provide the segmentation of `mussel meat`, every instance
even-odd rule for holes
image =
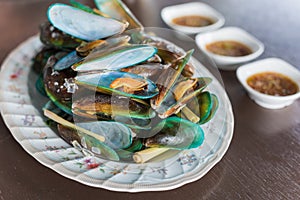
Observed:
[[[78,75],[75,79],[77,84],[91,89],[95,91],[103,92],[116,95],[120,95],[140,99],[148,99],[153,97],[158,94],[158,90],[155,84],[151,81],[142,77],[134,74],[124,72],[114,71],[107,71],[109,72],[84,74]]]
[[[105,39],[107,40],[97,40],[90,42],[86,43],[82,43],[81,45],[76,48],[77,53],[82,56],[87,56],[91,53],[95,54],[96,52],[98,57],[100,57],[102,52],[103,55],[109,51],[111,52],[114,48],[115,49],[120,46],[124,46],[129,43],[130,37],[131,36],[123,35],[119,35],[117,36],[112,37]]]

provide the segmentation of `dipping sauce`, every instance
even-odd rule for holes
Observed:
[[[227,40],[229,41],[219,41],[211,43],[207,45],[206,44],[206,49],[211,52],[215,54],[226,56],[230,56],[235,57],[244,56],[248,55],[252,53],[252,50],[247,46],[239,42],[233,41]]]
[[[261,73],[258,73],[251,76],[247,79],[247,84],[255,90],[261,93],[262,93],[275,96],[286,96],[294,94],[298,92],[299,90],[298,85],[292,80],[288,77],[282,74],[273,72],[265,72]]]
[[[190,15],[188,16],[183,16],[175,18],[171,21],[175,24],[183,26],[198,27],[208,26],[214,23],[215,22],[211,19],[210,18],[198,15]]]

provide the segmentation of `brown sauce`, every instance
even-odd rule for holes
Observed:
[[[198,15],[190,15],[188,16],[183,16],[175,18],[171,21],[175,24],[183,26],[198,27],[208,26],[214,23],[215,22],[211,19],[210,18]]]
[[[230,56],[235,57],[244,56],[248,55],[252,53],[252,50],[247,46],[239,42],[233,41],[227,40],[229,41],[219,41],[211,43],[207,45],[206,44],[206,49],[211,52],[215,54],[226,56]]]
[[[284,75],[279,73],[269,72],[264,72],[262,73],[258,73],[251,76],[247,79],[247,84],[254,89],[259,92],[262,93],[275,96],[286,96],[294,94],[298,92],[299,90],[298,85],[293,81],[291,79]]]

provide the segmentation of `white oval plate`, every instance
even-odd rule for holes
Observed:
[[[63,140],[45,124],[39,110],[40,108],[33,102],[42,97],[35,90],[31,71],[32,59],[41,48],[42,45],[39,40],[38,36],[34,36],[23,43],[12,52],[3,63],[0,75],[0,106],[2,115],[5,122],[14,137],[24,149],[38,161],[49,168],[66,177],[90,186],[108,189],[113,191],[132,192],[169,190],[197,180],[204,176],[214,165],[220,161],[228,148],[233,134],[233,114],[230,102],[223,88],[219,83],[208,71],[205,67],[195,60],[193,60],[201,73],[201,75],[209,76],[214,79],[213,83],[209,86],[209,90],[216,94],[220,101],[220,106],[214,118],[208,123],[202,126],[206,137],[203,145],[199,148],[183,151],[170,158],[159,161],[142,164],[115,162],[109,161],[95,157],[86,156]]]

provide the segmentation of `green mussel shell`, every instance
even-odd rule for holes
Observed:
[[[145,146],[150,147],[160,147],[181,150],[195,148],[199,147],[204,141],[204,133],[200,126],[187,120],[182,119],[177,117],[169,117],[164,120],[155,127],[153,128],[152,132],[157,133],[151,137],[146,139]]]

